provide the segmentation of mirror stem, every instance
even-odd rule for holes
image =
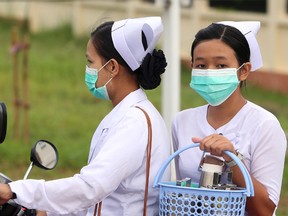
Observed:
[[[25,176],[24,176],[23,180],[26,180],[33,166],[33,162],[31,162],[29,167],[27,171],[26,172]]]

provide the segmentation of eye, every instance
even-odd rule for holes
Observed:
[[[227,65],[223,64],[218,64],[217,67],[218,69],[227,68]]]
[[[90,66],[93,62],[91,60],[87,59],[87,66]]]
[[[205,65],[203,64],[198,64],[194,67],[200,69],[204,69],[205,67]]]

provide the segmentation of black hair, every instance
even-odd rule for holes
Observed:
[[[162,50],[158,50],[158,51],[154,49],[152,53],[148,53],[144,58],[142,62],[140,67],[133,71],[119,53],[114,46],[112,39],[111,33],[112,25],[114,24],[113,20],[102,24],[95,29],[91,34],[91,39],[94,46],[98,53],[107,61],[113,58],[120,64],[128,69],[130,73],[136,74],[138,83],[142,88],[147,89],[153,89],[160,85],[161,81],[161,74],[165,72],[165,68],[167,64],[165,56]],[[145,51],[148,47],[147,40],[144,33],[142,31],[142,43]]]
[[[249,45],[244,35],[237,29],[231,26],[216,23],[212,23],[207,27],[203,29],[202,29],[195,35],[195,39],[192,44],[191,51],[192,63],[193,61],[193,53],[195,48],[199,43],[205,41],[203,40],[219,39],[234,50],[239,66],[243,65],[242,64],[250,61],[250,50]]]
[[[107,61],[113,58],[120,64],[124,66],[130,68],[115,48],[112,39],[111,32],[112,26],[114,22],[113,21],[109,21],[102,24],[97,27],[91,34],[91,39],[94,46],[98,53]]]

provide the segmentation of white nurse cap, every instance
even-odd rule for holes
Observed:
[[[161,17],[146,17],[144,18],[139,18],[127,19],[114,22],[111,33],[114,46],[118,52],[133,71],[140,67],[143,60],[147,53],[152,53],[153,50],[160,36],[163,31],[163,27]],[[147,39],[147,49],[144,48],[142,41],[142,31]]]
[[[254,71],[258,69],[263,66],[262,57],[260,50],[260,48],[256,38],[257,32],[259,31],[260,27],[260,22],[258,21],[243,21],[239,22],[231,21],[221,21],[223,22],[218,22],[218,23],[234,27],[238,29],[245,37],[249,45],[250,49],[250,61],[252,65],[251,71]]]

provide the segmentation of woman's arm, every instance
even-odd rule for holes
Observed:
[[[273,215],[274,209],[275,211],[276,205],[269,199],[269,195],[266,188],[256,179],[252,176],[250,175],[251,178],[253,183],[254,191],[254,195],[253,197],[249,197],[247,198],[246,207],[246,211],[247,211],[249,215],[256,216],[269,216]],[[241,171],[238,166],[231,167],[231,169],[233,173],[233,182],[237,185],[244,188],[246,187],[242,172]]]
[[[270,198],[267,190],[257,179],[250,175],[252,180],[254,189],[254,193],[255,193],[253,197],[248,197],[246,204],[246,210],[249,215],[258,216],[272,216],[276,206]],[[197,138],[192,138],[192,142],[200,142],[200,149],[209,152],[213,155],[218,156],[222,156],[225,161],[231,161],[230,157],[223,152],[228,151],[233,152],[235,155],[236,153],[232,143],[228,139],[221,135],[215,134],[211,134],[213,135],[208,136],[203,139]],[[234,166],[230,168],[233,172],[233,182],[237,185],[241,187],[246,187],[242,172],[241,171],[238,166]]]

